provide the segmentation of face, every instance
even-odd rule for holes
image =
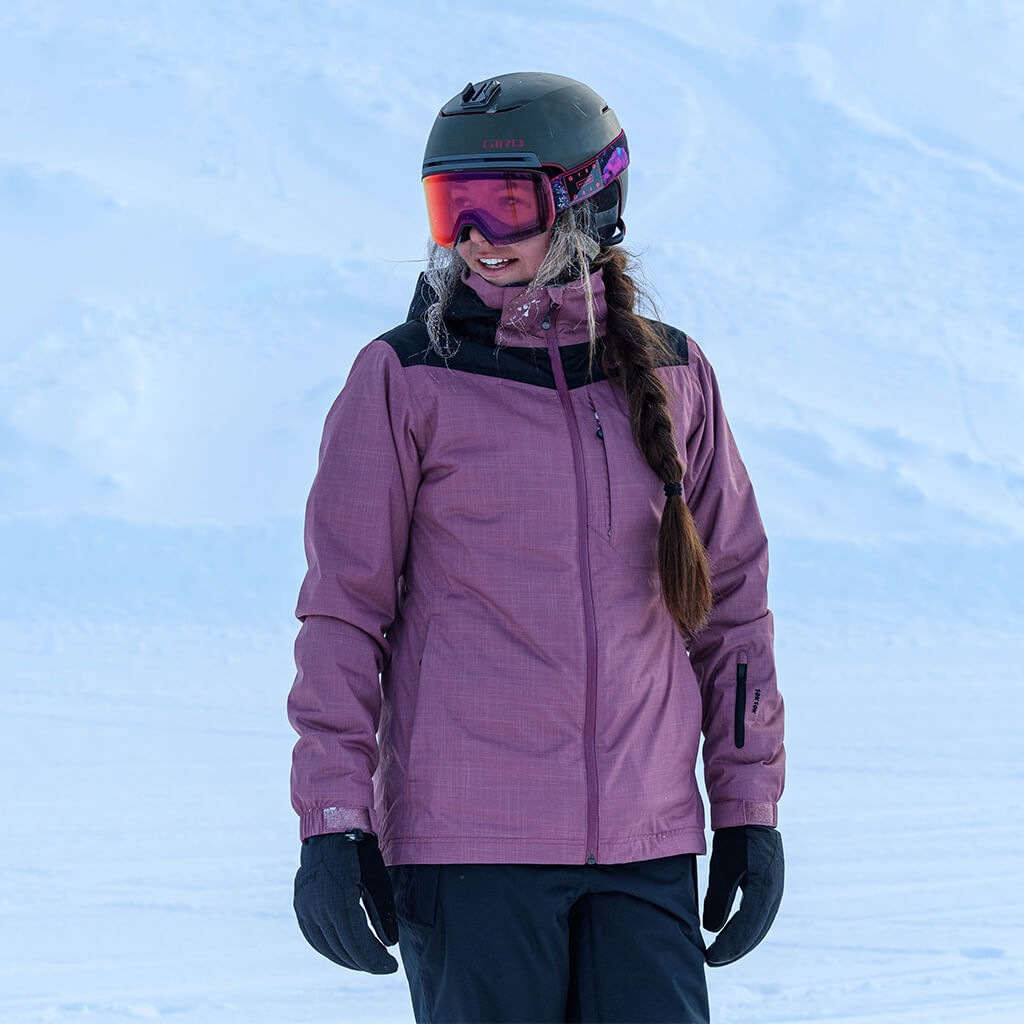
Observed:
[[[492,246],[475,226],[471,226],[464,240],[456,245],[456,251],[472,271],[489,281],[498,285],[513,284],[532,280],[548,252],[553,228],[513,244],[502,246]]]

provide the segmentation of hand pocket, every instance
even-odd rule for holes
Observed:
[[[402,925],[432,927],[436,920],[438,881],[441,865],[432,864],[395,865],[389,869],[395,896],[396,908]]]

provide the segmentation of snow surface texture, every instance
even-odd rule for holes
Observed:
[[[695,335],[711,357],[771,535],[780,676],[789,709],[790,779],[780,818],[788,856],[788,891],[774,931],[753,955],[709,976],[716,1021],[1016,1021],[1024,1019],[1024,902],[1019,885],[1024,757],[1020,740],[1024,535],[1024,7],[1015,1],[884,0],[520,3],[477,10],[453,3],[6,1],[0,7],[0,683],[3,856],[0,860],[0,1019],[6,1021],[387,1022],[412,1020],[404,980],[349,974],[315,955],[302,940],[289,909],[298,835],[287,795],[293,600],[302,574],[301,515],[324,415],[358,347],[403,317],[426,236],[417,168],[435,110],[468,80],[512,69],[553,70],[586,80],[613,104],[631,139],[629,244],[642,255],[664,317]]]

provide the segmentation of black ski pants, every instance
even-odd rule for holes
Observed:
[[[400,948],[417,1022],[424,1024],[526,1024],[530,1022],[671,1022],[685,1024],[710,1020],[704,969],[704,945],[698,921],[695,856],[680,855],[629,864],[611,865],[409,865],[390,867],[400,924]]]

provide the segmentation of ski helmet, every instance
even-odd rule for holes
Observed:
[[[521,177],[547,178],[541,189],[552,194],[547,228],[557,212],[587,199],[594,209],[594,230],[601,245],[621,243],[625,228],[622,216],[626,201],[629,157],[625,136],[614,112],[597,93],[574,79],[546,73],[522,72],[496,76],[467,86],[443,106],[437,116],[427,142],[422,168],[432,231],[437,236],[430,184],[445,180],[438,176],[490,177],[490,172],[522,172]],[[441,233],[462,233],[459,224],[472,222],[483,230],[482,222],[468,213],[459,221],[450,208],[437,215],[448,220]],[[515,238],[507,229],[505,238]]]

